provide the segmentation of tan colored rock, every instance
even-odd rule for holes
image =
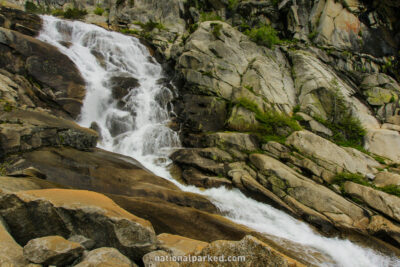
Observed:
[[[170,255],[179,256],[183,256],[187,254],[196,252],[201,251],[204,247],[208,245],[208,243],[197,240],[184,237],[176,235],[166,234],[168,233],[164,233],[157,236],[158,242],[158,248],[166,251],[170,253]]]
[[[377,172],[376,168],[381,165],[369,156],[353,149],[344,148],[340,147],[333,143],[308,131],[298,131],[289,136],[285,144],[295,148],[303,155],[311,159],[319,165],[335,173],[339,173],[345,171],[353,173],[360,173],[365,174]]]
[[[81,151],[70,148],[65,147],[61,148],[46,148],[24,153],[17,158],[15,163],[10,164],[11,171],[23,169],[32,166],[39,170],[46,176],[47,181],[68,186],[77,189],[81,189],[95,191],[100,193],[117,194],[123,195],[161,199],[187,207],[191,207],[215,213],[217,210],[213,204],[206,198],[198,194],[181,191],[178,187],[171,182],[155,175],[147,170],[138,162],[132,158],[95,148],[90,151]]]
[[[122,254],[114,248],[108,247],[103,247],[91,251],[84,255],[83,260],[75,266],[78,267],[137,267],[137,265],[128,258]]]
[[[383,129],[377,130],[370,130],[365,137],[365,148],[369,151],[373,153],[387,158],[397,163],[400,163],[400,133],[396,131],[387,130]]]
[[[81,190],[48,189],[9,193],[0,193],[0,214],[5,220],[19,242],[24,243],[35,237],[54,235],[68,236],[74,233],[79,233],[93,240],[97,246],[107,246],[116,248],[128,256],[137,259],[155,248],[156,242],[155,234],[151,223],[124,210],[107,197],[98,193]]]
[[[396,131],[400,132],[400,125],[397,125],[388,123],[384,123],[382,126],[382,129],[393,130],[391,131]]]
[[[14,192],[30,190],[46,189],[51,188],[65,188],[65,187],[48,181],[33,177],[27,178],[4,177],[3,177],[0,177],[0,189],[7,191]]]
[[[337,48],[346,49],[350,49],[359,48],[353,44],[357,39],[357,35],[361,28],[361,24],[357,17],[348,10],[343,7],[341,2],[337,2],[333,0],[322,1],[322,6],[325,2],[324,9],[320,11],[321,13],[314,14],[320,17],[319,21],[319,25],[316,25],[318,34],[316,41],[322,44],[332,45]],[[353,1],[345,1],[345,4],[348,4],[350,10],[354,10],[359,6]]]
[[[199,252],[191,254],[191,256],[197,256],[197,262],[182,262],[180,266],[185,267],[206,266],[204,267],[215,266],[221,266],[221,262],[218,260],[214,260],[214,255],[218,259],[222,259],[227,260],[227,257],[236,257],[243,256],[243,258],[236,258],[236,261],[230,261],[228,265],[233,267],[238,266],[260,266],[267,267],[271,266],[293,267],[295,266],[300,267],[304,265],[282,254],[256,238],[252,236],[247,236],[239,241],[225,241],[221,240],[213,242],[205,247]],[[212,257],[212,261],[208,261],[208,257]]]
[[[344,187],[345,191],[352,196],[357,198],[361,200],[365,203],[372,208],[381,212],[391,218],[399,222],[400,222],[400,198],[372,188],[351,182],[345,182]]]
[[[16,267],[25,266],[32,267],[37,266],[29,263],[23,256],[23,250],[21,246],[15,241],[8,231],[5,223],[0,216],[0,266],[11,267]]]
[[[23,248],[23,254],[25,258],[32,262],[40,264],[51,265],[64,265],[72,263],[76,259],[83,253],[84,249],[79,243],[69,241],[60,236],[47,236],[30,240]]]
[[[332,224],[339,228],[360,230],[365,229],[368,219],[364,214],[364,210],[355,205],[344,198],[325,187],[316,183],[297,173],[287,166],[275,159],[263,154],[252,154],[249,159],[266,178],[269,183],[268,188],[277,195],[288,205],[294,210],[296,214],[314,223],[323,227]]]
[[[378,173],[373,181],[374,185],[378,187],[382,187],[390,185],[395,185],[400,186],[400,175],[395,173],[384,171],[386,172],[380,172]]]
[[[393,239],[395,242],[400,243],[400,226],[397,224],[395,224],[389,220],[380,215],[376,215],[371,218],[371,219],[367,229],[369,233],[369,234],[378,236],[379,237],[383,235],[384,236],[388,239],[388,240]]]

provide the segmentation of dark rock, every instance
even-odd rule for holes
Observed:
[[[74,63],[65,55],[60,52],[57,48],[26,35],[13,31],[1,28],[0,31],[0,67],[12,73],[25,76],[29,76],[43,88],[50,88],[55,99],[47,97],[49,102],[54,101],[74,118],[80,114],[80,110],[85,94],[85,83]]]
[[[131,77],[121,76],[118,76],[110,78],[112,91],[113,98],[117,100],[121,100],[129,94],[130,90],[131,90],[140,86],[138,79]]]
[[[17,31],[25,35],[34,36],[38,35],[40,30],[42,26],[42,19],[38,15],[24,12],[20,10],[9,8],[8,7],[0,6],[0,27],[6,28]]]
[[[183,103],[182,110],[178,112],[180,117],[181,122],[185,129],[189,129],[193,132],[203,132],[223,130],[225,122],[227,118],[226,104],[225,101],[219,100],[218,98],[209,96],[204,96],[187,94],[183,96],[182,103]]]

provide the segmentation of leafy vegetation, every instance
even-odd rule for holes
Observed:
[[[239,2],[239,0],[228,0],[228,9],[232,11],[236,10],[238,6]]]
[[[50,10],[47,6],[47,8],[41,5],[36,5],[35,3],[28,1],[26,2],[25,3],[25,10],[28,12],[38,14],[50,14]]]
[[[331,130],[333,133],[332,141],[342,146],[354,147],[354,148],[362,150],[363,141],[366,131],[358,118],[354,117],[351,110],[346,103],[344,98],[341,94],[338,88],[338,83],[335,79],[331,83],[333,88],[332,103],[331,107],[328,111],[327,121],[319,117],[315,117],[316,120]]]
[[[215,38],[219,38],[221,35],[221,33],[222,25],[218,23],[211,23],[212,30],[212,34],[213,34]]]
[[[104,10],[101,6],[97,5],[94,11],[94,14],[101,16],[103,15],[104,11]]]
[[[257,44],[266,46],[271,49],[274,45],[282,43],[278,36],[276,30],[270,25],[264,25],[262,26],[253,28],[250,30],[246,30],[244,33],[249,36],[251,40],[257,43]]]
[[[157,29],[161,30],[165,29],[165,27],[162,23],[158,22],[155,22],[151,20],[146,23],[138,22],[138,21],[133,24],[139,25],[144,31],[150,32],[155,29],[157,28]]]
[[[51,11],[51,13],[53,16],[57,16],[62,17],[69,19],[81,19],[86,15],[88,14],[86,10],[84,9],[73,8],[69,8],[65,11],[64,11],[61,9],[56,9]]]
[[[133,29],[120,29],[119,31],[124,34],[128,34],[139,35],[140,33],[140,31]]]
[[[201,22],[208,21],[215,21],[217,20],[222,21],[222,18],[214,12],[203,12],[202,14],[201,12],[200,20]]]
[[[394,185],[390,185],[383,187],[377,187],[373,184],[365,180],[365,179],[362,175],[358,174],[348,173],[344,172],[346,173],[340,173],[335,176],[333,183],[335,183],[339,185],[341,189],[342,192],[345,193],[344,187],[344,183],[348,181],[372,188],[386,193],[400,197],[400,186]]]
[[[265,112],[261,111],[257,105],[257,104],[248,99],[244,98],[240,98],[235,101],[235,104],[251,111],[254,112],[256,119],[260,124],[258,128],[256,133],[260,138],[262,142],[275,141],[280,142],[284,142],[286,137],[292,133],[293,131],[297,131],[302,129],[300,125],[291,117],[272,110]]]

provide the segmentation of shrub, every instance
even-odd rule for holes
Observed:
[[[69,19],[80,19],[84,17],[84,16],[88,14],[86,10],[84,9],[73,8],[69,8],[64,12],[63,17]]]
[[[276,30],[271,26],[269,25],[265,25],[260,27],[254,28],[250,30],[245,31],[245,34],[249,36],[251,40],[257,43],[257,44],[266,46],[270,48],[272,48],[274,45],[282,43],[277,34]]]
[[[104,11],[104,9],[99,6],[97,6],[94,11],[94,14],[101,16],[103,15]]]
[[[228,9],[232,11],[235,10],[236,10],[237,7],[239,3],[239,0],[228,0]]]
[[[146,23],[138,22],[133,23],[137,25],[138,25],[144,30],[150,32],[156,28],[160,30],[166,29],[165,28],[165,26],[161,23],[150,20]]]
[[[221,33],[222,25],[218,23],[211,23],[212,29],[212,34],[213,34],[215,38],[219,38],[221,35]]]
[[[337,81],[333,80],[331,83],[333,88],[332,88],[334,92],[332,97],[333,101],[333,106],[331,110],[328,114],[329,119],[327,120],[317,117],[314,118],[328,128],[333,132],[333,137],[330,139],[339,145],[353,147],[357,149],[362,150],[363,141],[366,134],[366,130],[365,129],[358,118],[354,117],[351,110],[346,103],[344,98],[341,94],[339,90]]]
[[[37,7],[33,2],[26,1],[28,2],[25,2],[25,11],[33,13],[36,13],[39,9],[38,5]]]
[[[201,12],[200,20],[201,22],[208,21],[215,21],[217,20],[222,21],[222,18],[214,12],[203,12],[202,14]]]
[[[283,142],[287,136],[291,134],[293,131],[297,131],[302,129],[300,125],[294,119],[287,115],[271,110],[264,112],[260,110],[257,104],[248,99],[244,98],[240,98],[235,101],[236,105],[240,106],[249,110],[255,113],[255,118],[260,124],[259,128],[258,128],[256,133],[260,138],[262,142],[274,141]],[[280,131],[281,129],[285,129],[285,131]]]

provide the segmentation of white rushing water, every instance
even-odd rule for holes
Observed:
[[[356,267],[375,266],[379,267],[390,266],[400,266],[399,259],[386,256],[368,248],[364,248],[349,241],[335,238],[326,238],[313,231],[308,225],[291,217],[285,213],[269,206],[246,197],[240,191],[217,188],[202,191],[192,186],[184,186],[172,179],[167,169],[169,162],[168,153],[180,145],[178,135],[167,127],[170,119],[172,92],[160,81],[164,78],[161,66],[152,59],[148,51],[137,39],[81,22],[64,21],[48,16],[43,16],[44,28],[38,38],[57,47],[76,64],[87,84],[87,93],[79,122],[82,126],[89,127],[94,121],[100,130],[102,138],[99,146],[107,150],[127,155],[139,160],[144,166],[156,174],[175,183],[183,190],[198,193],[208,197],[229,219],[263,233],[294,242],[299,244],[298,252],[308,254],[307,259],[319,266],[341,266]],[[122,81],[126,84],[133,84],[137,79],[139,86],[131,89],[120,101],[113,99],[112,86]],[[318,253],[331,260],[321,262],[321,257],[312,257]]]

